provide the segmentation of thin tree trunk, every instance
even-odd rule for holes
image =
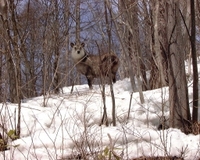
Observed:
[[[105,17],[107,29],[108,37],[108,49],[110,50],[108,50],[111,55],[111,40],[112,34],[111,36],[112,20],[112,15],[111,11],[112,12],[110,4],[107,0],[104,1],[105,9]],[[115,99],[113,87],[112,81],[111,70],[109,70],[109,77],[110,89],[112,101],[112,116],[113,126],[116,126],[116,110]],[[107,10],[108,9],[110,17],[110,22],[109,20]]]
[[[59,92],[60,86],[60,82],[59,65],[59,56],[60,58],[59,43],[60,43],[59,40],[60,40],[59,37],[59,6],[58,1],[55,1],[55,15],[54,20],[55,18],[54,23],[54,33],[53,37],[55,46],[54,47],[54,53],[55,57],[54,62],[53,76],[52,80],[53,78],[53,88],[55,93],[58,94]]]
[[[167,47],[167,41],[166,37],[167,37],[165,30],[166,32],[166,11],[165,4],[168,3],[164,0],[157,0],[152,2],[152,17],[153,27],[152,46],[154,64],[153,62],[152,67],[153,65],[152,69],[156,69],[151,72],[154,75],[150,75],[154,77],[152,80],[154,80],[154,81],[150,83],[155,83],[151,86],[162,87],[167,85],[168,78],[167,75],[167,64],[166,57],[164,51],[160,48],[164,47],[165,51]],[[156,67],[153,66],[156,65]],[[158,70],[158,74],[157,72]]]
[[[193,104],[192,119],[193,123],[199,122],[198,121],[198,69],[197,64],[196,47],[196,32],[195,15],[195,1],[193,0],[189,1],[191,2],[191,40],[190,38],[191,44],[192,59],[193,69]]]
[[[80,4],[81,6],[80,0],[76,0],[76,43],[80,43],[80,25],[81,21],[80,23],[81,20],[80,17],[81,19],[80,14]],[[76,83],[81,84],[81,76],[79,72],[75,72],[77,73],[77,78],[78,82]]]
[[[9,87],[11,88],[10,91],[10,97],[12,101],[10,102],[17,103],[18,105],[18,115],[17,120],[16,133],[15,133],[17,137],[20,137],[21,115],[21,101],[22,97],[21,88],[21,67],[20,69],[21,56],[20,58],[21,46],[22,46],[19,32],[16,20],[16,12],[14,2],[13,0],[9,2],[8,10],[10,14],[10,19],[5,21],[4,20],[5,24],[4,26],[7,31],[7,41],[9,42],[8,49],[9,52],[7,56],[8,56],[8,65],[10,70],[8,70],[9,74],[10,74],[9,76],[10,82],[11,82]],[[11,75],[10,72],[12,73]]]

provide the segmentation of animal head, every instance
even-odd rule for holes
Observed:
[[[71,54],[72,58],[76,61],[81,59],[85,56],[85,52],[84,49],[85,43],[70,43],[70,45],[72,48]]]

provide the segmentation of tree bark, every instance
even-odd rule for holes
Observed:
[[[111,49],[112,34],[111,30],[112,26],[112,12],[110,3],[106,0],[104,0],[105,10],[105,14],[106,28],[108,36],[108,50],[111,55],[112,50]],[[112,118],[113,126],[116,126],[116,108],[115,99],[113,87],[111,74],[111,70],[109,70],[109,80],[110,90],[112,101]],[[109,16],[110,14],[110,18]],[[104,109],[105,111],[105,108]]]
[[[80,9],[80,4],[81,6],[80,0],[76,0],[76,43],[80,43],[80,35],[81,25],[80,27],[81,22]],[[79,72],[76,72],[77,76],[77,77],[78,82],[76,83],[81,84],[81,76]]]
[[[188,94],[187,84],[185,71],[184,58],[182,48],[181,25],[181,18],[179,12],[179,1],[175,1],[170,0],[166,5],[168,16],[167,14],[168,19],[167,26],[167,31],[168,47],[166,51],[167,51],[168,66],[169,88],[169,94],[170,116],[170,127],[180,128],[183,132],[187,133],[191,131],[189,131],[191,118],[190,115],[189,105]]]
[[[54,32],[53,36],[54,42],[54,56],[53,73],[53,78],[52,76],[53,86],[54,91],[57,95],[59,93],[60,85],[61,85],[60,81],[59,66],[60,61],[59,63],[60,54],[59,45],[60,41],[59,34],[60,33],[59,26],[59,6],[58,1],[55,1],[54,22],[54,26],[53,28]]]
[[[166,36],[167,38],[166,31],[166,24],[167,20],[166,5],[167,1],[163,0],[157,0],[153,2],[152,3],[152,17],[153,27],[152,44],[152,48],[153,56],[152,56],[154,61],[152,65],[153,66],[152,69],[153,69],[152,73],[153,73],[151,76],[155,77],[152,79],[154,84],[150,85],[153,87],[159,88],[167,85],[168,81],[167,70],[167,63],[165,51],[167,47],[167,41]]]
[[[195,2],[194,0],[190,0],[191,4],[191,36],[190,40],[191,44],[192,60],[193,68],[193,104],[192,119],[193,123],[197,123],[198,121],[198,69],[197,64],[196,47],[196,32],[195,15]]]

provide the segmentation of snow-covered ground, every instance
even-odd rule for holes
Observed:
[[[117,123],[116,127],[112,126],[112,103],[109,85],[106,85],[106,104],[108,116],[109,126],[100,125],[103,113],[103,104],[100,85],[94,85],[94,90],[89,90],[87,84],[83,85],[75,86],[73,94],[70,93],[72,87],[65,87],[60,95],[53,95],[36,97],[31,99],[23,100],[22,104],[21,127],[21,138],[9,143],[9,150],[0,153],[0,159],[11,160],[47,160],[70,159],[81,154],[85,155],[89,159],[95,159],[97,156],[102,158],[109,157],[108,151],[112,151],[111,156],[119,156],[123,159],[131,159],[143,156],[175,156],[190,160],[196,159],[200,159],[200,136],[191,134],[187,135],[183,133],[179,130],[170,128],[166,130],[159,131],[157,128],[160,123],[162,114],[168,119],[169,115],[168,98],[168,87],[144,92],[145,104],[140,103],[139,93],[133,93],[129,119],[127,119],[129,110],[131,93],[132,92],[129,78],[115,82],[114,87],[116,110],[116,117]],[[8,104],[1,104],[0,116],[0,120],[8,130],[12,130],[16,124],[17,104],[6,103]],[[189,93],[191,99],[192,91],[189,87]]]

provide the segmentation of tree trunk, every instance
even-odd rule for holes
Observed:
[[[166,4],[167,13],[168,13],[167,17],[168,17],[167,29],[168,47],[166,51],[167,51],[168,66],[169,88],[169,94],[170,116],[170,127],[180,128],[183,132],[187,133],[189,132],[190,122],[191,120],[189,107],[188,94],[187,84],[185,71],[184,58],[182,48],[181,25],[181,18],[179,12],[179,2],[177,2],[171,1]]]
[[[105,14],[106,28],[108,36],[107,39],[108,37],[108,51],[111,55],[112,50],[111,49],[112,31],[111,33],[112,23],[112,12],[110,3],[108,1],[104,0],[105,10]],[[115,99],[113,87],[111,74],[111,70],[109,70],[109,80],[110,90],[112,101],[112,118],[113,126],[116,126],[116,110]],[[105,111],[106,108],[104,108],[104,112],[107,114]],[[109,10],[109,14],[108,12]],[[110,18],[109,16],[110,14]],[[111,61],[110,62],[111,64]]]
[[[80,26],[81,20],[80,17],[81,19],[80,14],[80,4],[81,6],[80,0],[76,0],[76,43],[80,43]],[[78,82],[76,83],[81,84],[81,76],[79,72],[76,72],[77,76],[77,77]]]
[[[152,65],[153,72],[152,70],[151,72],[151,81],[151,87],[155,87],[159,88],[167,85],[168,78],[167,75],[167,66],[166,55],[164,52],[167,46],[166,24],[167,19],[166,14],[166,8],[165,8],[167,1],[163,0],[157,0],[151,3],[152,7],[151,6],[152,12],[152,18],[153,26],[152,33],[153,31],[152,38],[152,48],[153,56],[152,56],[154,61]],[[162,49],[163,47],[164,49],[164,50]],[[150,88],[153,89],[155,88]]]
[[[54,56],[53,73],[53,77],[52,77],[54,93],[58,94],[59,92],[60,87],[61,83],[60,82],[59,65],[60,52],[59,47],[60,40],[59,37],[59,31],[60,33],[59,28],[59,5],[57,1],[55,1],[54,23],[54,27],[53,28],[54,32],[53,37],[54,41],[53,43],[55,44],[54,49]]]
[[[195,15],[195,4],[194,0],[189,1],[191,2],[191,40],[190,38],[191,44],[192,59],[193,69],[193,104],[192,119],[193,123],[197,123],[198,121],[198,69],[197,64],[196,47],[196,32]]]

